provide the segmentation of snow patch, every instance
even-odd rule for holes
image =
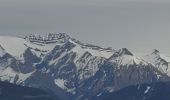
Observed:
[[[34,71],[30,73],[25,74],[14,71],[11,67],[7,67],[6,69],[0,71],[0,79],[3,81],[9,81],[10,83],[14,83],[16,76],[18,76],[18,80],[15,82],[20,83],[24,81],[34,73],[36,71]]]
[[[155,52],[147,55],[143,58],[145,61],[150,63],[156,68],[163,73],[168,74],[166,75],[170,76],[170,64],[169,66],[170,62],[170,57],[168,56],[163,55],[165,54],[161,54],[158,50],[155,54]]]
[[[55,79],[54,81],[56,85],[64,90],[68,89],[67,88],[65,85],[66,80],[62,79]]]
[[[123,65],[123,66],[126,65],[141,64],[147,65],[146,64],[146,63],[140,59],[134,56],[128,55],[121,55],[123,56],[115,57],[111,58],[111,61],[115,63],[118,63],[118,66]]]
[[[42,43],[38,44],[25,40],[27,39],[16,37],[4,36],[0,36],[0,44],[2,47],[3,48],[4,48],[6,52],[10,54],[20,60],[22,60],[23,53],[24,53],[27,48],[31,48],[31,49],[33,52],[34,53],[39,57],[43,54],[47,54],[49,52],[57,45],[61,45],[64,43],[54,43],[44,44]],[[0,50],[0,54],[1,56],[1,51],[3,50]]]
[[[149,86],[147,86],[147,88],[144,92],[144,94],[147,94],[149,91],[151,87]]]
[[[94,49],[90,47],[86,46],[88,47],[84,47],[79,44],[75,43],[75,42],[70,40],[70,42],[76,45],[72,50],[73,52],[77,53],[78,56],[77,59],[81,57],[85,52],[89,52],[90,53],[94,56],[108,58],[113,54],[114,54],[114,51],[100,50]]]
[[[165,60],[165,61],[170,62],[170,56],[167,56],[163,54],[160,54],[160,57]]]
[[[104,93],[100,92],[102,93],[97,94],[98,97],[102,95]]]
[[[5,50],[7,52],[15,57],[20,57],[21,55],[22,54],[23,54],[26,49],[26,45],[25,47],[24,44],[26,41],[24,39],[16,37],[4,36],[0,36],[0,43],[1,45]]]

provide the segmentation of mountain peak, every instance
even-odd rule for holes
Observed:
[[[151,54],[159,54],[160,53],[157,49],[153,49]]]
[[[6,53],[4,48],[0,45],[0,57],[3,57]]]
[[[133,56],[133,52],[132,54],[127,48],[123,48],[119,50],[118,53],[120,55],[129,55]]]
[[[127,48],[124,48],[120,49],[117,51],[110,57],[111,59],[116,57],[117,59],[117,57],[126,55],[133,56],[133,55]]]
[[[35,43],[41,43],[45,44],[54,43],[63,43],[67,42],[70,38],[70,36],[65,33],[59,33],[53,32],[55,33],[49,33],[45,35],[39,34],[32,34],[28,36],[25,36],[25,39],[28,41]]]

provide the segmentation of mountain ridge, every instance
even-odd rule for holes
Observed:
[[[2,68],[0,71],[0,80],[7,81],[14,84],[19,84],[25,86],[34,87],[42,89],[47,89],[53,91],[56,95],[64,100],[69,100],[69,98],[76,100],[85,100],[103,93],[105,92],[110,93],[121,89],[131,85],[143,84],[147,83],[160,82],[165,82],[170,80],[169,73],[168,75],[169,70],[162,71],[162,64],[165,69],[169,66],[164,65],[165,61],[160,59],[162,56],[159,55],[159,51],[156,51],[148,56],[146,56],[150,59],[143,59],[138,57],[126,48],[116,50],[108,48],[104,48],[88,44],[84,44],[77,40],[72,38],[64,33],[57,33],[53,34],[51,33],[44,37],[39,35],[33,35],[22,38],[10,37],[8,40],[8,37],[0,37],[0,44],[4,50],[10,55],[9,59],[7,56],[4,61],[0,59],[0,64]],[[12,58],[12,62],[10,61]]]

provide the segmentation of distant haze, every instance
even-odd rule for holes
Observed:
[[[170,55],[170,0],[0,0],[0,35],[17,35],[28,34],[32,32],[44,33],[49,32],[65,32],[81,41],[87,43],[91,43],[102,46],[107,47],[112,47],[116,49],[120,48],[125,47],[136,53],[144,53],[149,51],[153,49],[157,49],[162,52]]]

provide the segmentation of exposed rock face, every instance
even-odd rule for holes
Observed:
[[[17,74],[12,72],[17,72],[20,70],[15,66],[19,66],[19,64],[18,64],[16,59],[9,54],[4,51],[6,53],[2,54],[4,55],[0,57],[0,80],[4,81],[8,81],[12,83],[15,83],[16,75]]]
[[[159,55],[150,58],[155,61],[154,62],[158,61],[161,63],[153,63],[149,60],[142,59],[137,57],[131,52],[127,49],[123,48],[119,50],[115,50],[108,48],[104,48],[97,46],[82,43],[72,38],[65,34],[59,34],[59,37],[55,37],[56,41],[51,43],[43,42],[41,41],[51,41],[49,38],[40,40],[35,38],[36,41],[21,40],[24,43],[19,43],[20,47],[23,49],[21,53],[14,54],[16,55],[20,54],[20,56],[16,57],[12,55],[14,52],[10,51],[9,46],[0,50],[5,52],[5,56],[2,52],[2,56],[0,59],[0,65],[2,61],[2,66],[3,70],[0,70],[1,80],[5,80],[15,83],[20,84],[31,87],[35,87],[43,89],[47,89],[52,91],[58,96],[65,100],[81,100],[90,99],[97,96],[102,93],[111,93],[115,91],[119,90],[130,85],[134,85],[147,83],[160,82],[160,81],[164,82],[170,80],[168,74],[168,70],[165,72],[160,70],[161,66],[167,65],[166,60],[160,60],[159,53],[157,50],[150,55]],[[10,52],[9,55],[6,49]]]
[[[33,53],[30,48],[27,48],[23,55],[24,63],[23,61],[19,67],[21,72],[25,74],[28,73],[29,73],[35,70],[35,68],[34,64],[40,62],[41,58],[37,57],[36,54]]]
[[[110,58],[106,58],[92,55],[89,51],[84,52],[82,55],[78,57],[77,53],[73,51],[76,46],[73,42],[68,42],[64,45],[60,46],[56,46],[53,51],[49,53],[38,66],[40,69],[36,72],[26,81],[27,85],[32,86],[37,86],[35,85],[45,88],[49,88],[49,84],[50,84],[51,88],[55,93],[59,94],[58,88],[59,88],[64,92],[60,93],[60,94],[68,96],[68,95],[72,97],[74,99],[78,99],[80,100],[88,98],[95,96],[100,93],[105,91],[109,92],[113,92],[130,85],[135,85],[139,84],[156,82],[161,81],[168,81],[169,77],[165,74],[162,73],[157,69],[150,64],[147,63],[142,60],[137,58],[128,50],[124,48],[119,50],[113,54]],[[44,76],[46,80],[47,79],[48,79],[48,83],[44,82]],[[64,98],[62,99],[66,99],[68,98]],[[42,86],[40,84],[41,82]]]
[[[151,54],[146,55],[144,58],[145,61],[150,63],[156,68],[163,73],[168,74],[166,75],[170,76],[170,61],[169,57],[166,56],[161,54],[158,50],[153,50]]]

